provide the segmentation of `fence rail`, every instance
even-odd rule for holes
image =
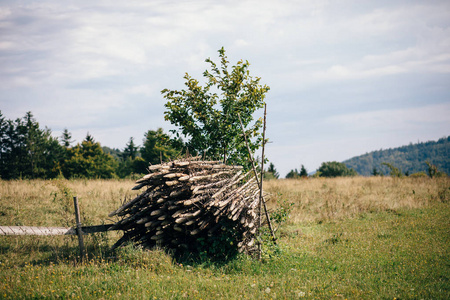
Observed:
[[[25,226],[0,226],[0,235],[41,235],[45,236],[54,235],[77,235],[77,231],[76,228],[68,227],[47,227]],[[86,226],[82,226],[81,229],[83,235],[99,232],[104,232],[108,230],[113,224],[105,224],[107,225]]]

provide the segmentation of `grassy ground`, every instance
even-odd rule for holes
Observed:
[[[266,246],[262,263],[243,256],[224,264],[205,262],[188,265],[175,261],[162,250],[144,251],[128,246],[113,254],[107,249],[119,238],[119,233],[98,234],[87,237],[89,260],[82,265],[78,257],[77,241],[75,237],[0,236],[0,298],[11,299],[32,298],[131,299],[361,299],[450,299],[450,293],[450,179],[395,179],[386,178],[350,178],[265,181],[265,190],[273,196],[269,205],[272,211],[285,212],[290,210],[290,217],[277,232],[279,247]],[[0,225],[69,226],[74,224],[72,196],[78,195],[84,224],[91,225],[109,223],[107,215],[131,196],[132,181],[61,181],[0,181]]]

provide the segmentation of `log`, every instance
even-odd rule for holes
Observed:
[[[175,185],[179,183],[179,182],[178,180],[175,180],[171,181],[166,181],[165,184],[170,187]]]
[[[177,179],[182,182],[184,181],[188,181],[190,178],[190,176],[188,175],[186,175]]]
[[[161,215],[164,211],[161,209],[157,209],[159,210],[155,210],[150,213],[150,216],[157,216]]]
[[[173,228],[175,231],[182,232],[184,231],[183,228],[180,227],[176,225],[174,225]]]
[[[206,175],[200,176],[191,177],[189,180],[190,182],[194,182],[204,180],[211,180],[219,176],[231,174],[230,173],[229,171],[225,171],[223,172],[215,173],[210,175]]]
[[[187,174],[181,173],[170,173],[168,174],[163,176],[163,178],[168,179],[170,179],[182,177],[186,175]]]

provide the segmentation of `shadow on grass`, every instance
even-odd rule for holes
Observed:
[[[51,264],[54,265],[71,263],[78,264],[82,262],[78,242],[76,237],[59,236],[55,237],[23,236],[8,236],[0,238],[0,254],[5,257],[7,262],[10,258],[23,257],[20,261],[27,260],[26,264],[47,266]],[[97,236],[91,235],[85,239],[86,261],[93,260],[105,260],[114,256],[114,252],[110,250],[109,239],[97,234]],[[16,265],[20,266],[26,262],[21,262]]]
[[[76,236],[40,237],[23,236],[10,237],[0,240],[0,253],[8,257],[12,257],[18,254],[26,259],[28,264],[48,266],[48,265],[69,264],[77,265],[83,262],[97,263],[110,262],[118,262],[122,264],[130,263],[135,267],[150,265],[162,265],[157,259],[161,257],[161,250],[164,254],[164,262],[169,261],[176,265],[188,265],[194,267],[220,268],[234,262],[244,254],[239,254],[238,247],[241,237],[231,228],[225,227],[219,234],[212,236],[199,236],[196,240],[191,240],[186,248],[178,247],[174,249],[156,247],[146,250],[132,244],[127,244],[111,251],[111,245],[116,241],[106,233],[95,233],[84,237],[85,250],[86,256],[82,259]]]

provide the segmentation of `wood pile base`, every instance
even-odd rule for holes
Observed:
[[[216,161],[180,160],[149,167],[150,173],[137,181],[137,185],[132,189],[140,189],[145,188],[144,192],[111,213],[110,216],[118,216],[123,218],[112,226],[110,230],[120,229],[124,231],[124,236],[112,247],[116,248],[129,241],[147,248],[158,246],[180,253],[206,253],[214,255],[219,254],[226,256],[233,253],[216,253],[237,251],[248,253],[255,251],[255,234],[257,230],[257,213],[259,197],[259,188],[252,173],[243,173],[241,166],[229,166]]]

